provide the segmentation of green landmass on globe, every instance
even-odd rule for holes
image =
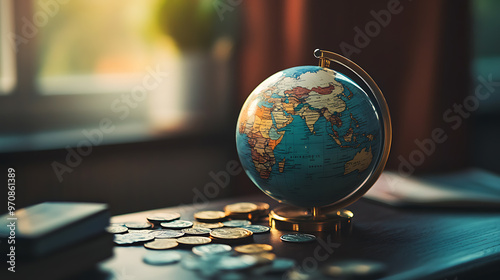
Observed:
[[[375,108],[367,94],[351,80],[338,72],[317,66],[302,66],[284,70],[273,75],[260,84],[250,95],[241,110],[237,125],[236,140],[239,157],[248,176],[262,191],[279,201],[303,207],[322,206],[333,203],[347,196],[358,188],[369,176],[377,161],[382,142],[380,121]]]

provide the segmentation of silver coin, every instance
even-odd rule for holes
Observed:
[[[128,232],[128,228],[124,226],[121,226],[114,225],[106,227],[106,231],[113,234],[120,234]]]
[[[128,230],[130,231],[126,234],[124,234],[121,236],[128,237],[147,237],[152,236],[150,232],[152,231],[150,230]]]
[[[232,249],[231,246],[223,244],[208,244],[206,245],[196,246],[192,248],[192,252],[195,254],[200,256],[214,254],[219,254],[231,252]]]
[[[176,238],[180,237],[184,235],[184,233],[178,230],[162,229],[158,230],[153,230],[149,231],[149,234],[153,235],[155,238],[160,239],[172,238]]]
[[[254,233],[254,234],[265,233],[270,231],[270,227],[262,225],[248,225],[248,226],[241,227],[245,229],[246,229]]]
[[[150,229],[144,230],[138,230],[132,229],[128,229],[128,233],[141,234],[143,234],[149,232]]]
[[[238,256],[224,256],[220,259],[216,265],[217,268],[221,270],[240,270],[249,268],[257,264],[257,260],[255,257],[248,255],[242,255]]]
[[[155,237],[148,232],[146,231],[142,232],[139,232],[129,233],[121,235],[123,237],[131,240],[135,242],[142,242],[154,240]]]
[[[282,235],[280,239],[283,241],[288,242],[298,243],[311,242],[316,240],[316,238],[315,236],[311,234],[294,233],[292,234],[288,234]]]
[[[189,221],[181,220],[174,220],[176,221],[168,222],[164,222],[160,224],[161,226],[161,227],[169,229],[182,229],[189,228],[193,226],[193,222]]]
[[[178,252],[168,251],[163,251],[159,252],[152,252],[148,253],[143,256],[143,261],[146,263],[153,265],[163,265],[172,264],[177,262],[181,260],[181,256]]]
[[[182,259],[181,263],[182,267],[188,270],[200,270],[203,266],[203,264],[199,257],[197,257],[190,255],[188,255],[183,258]]]
[[[120,245],[126,245],[133,244],[135,241],[129,238],[125,238],[121,235],[115,235],[114,238],[114,243]]]
[[[286,271],[294,267],[295,263],[295,261],[291,259],[285,258],[276,258],[271,265],[270,269],[274,272],[281,272]]]
[[[169,212],[167,213],[154,213],[148,216],[147,215],[147,220],[151,222],[159,223],[160,222],[168,222],[179,219],[181,214],[173,212]]]
[[[152,228],[152,225],[150,223],[144,222],[146,223],[128,222],[130,223],[125,223],[125,226],[129,229],[139,229],[137,230],[144,229],[148,229]]]
[[[188,235],[208,235],[211,231],[211,229],[198,227],[194,227],[196,228],[187,228],[182,230],[182,232]]]
[[[247,220],[230,220],[228,221],[224,221],[223,224],[224,226],[229,227],[243,227],[251,225],[251,222]]]
[[[133,244],[133,243],[150,241],[154,240],[154,236],[151,235],[147,233],[127,233],[125,234],[115,235],[114,237],[114,241],[116,244],[123,245]]]

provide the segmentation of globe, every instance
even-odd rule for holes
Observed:
[[[268,195],[278,201],[300,207],[322,207],[341,201],[356,192],[370,177],[380,160],[384,144],[383,123],[377,109],[375,100],[352,80],[339,72],[319,66],[300,66],[281,71],[271,76],[261,83],[248,97],[241,110],[237,124],[236,141],[239,158],[246,173],[256,186]]]

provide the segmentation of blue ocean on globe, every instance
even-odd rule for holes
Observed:
[[[350,79],[338,72],[317,66],[302,66],[284,70],[273,75],[260,84],[249,96],[241,110],[237,125],[236,140],[238,155],[247,175],[263,192],[280,202],[302,207],[325,206],[342,200],[358,189],[370,176],[379,161],[383,142],[382,126],[376,109],[367,93]]]

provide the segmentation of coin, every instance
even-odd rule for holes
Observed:
[[[291,259],[285,258],[275,258],[271,266],[271,270],[274,272],[282,272],[290,269],[294,267],[295,263],[295,261]]]
[[[254,204],[256,204],[258,208],[258,215],[262,217],[263,216],[267,216],[269,213],[270,209],[270,205],[268,203],[260,202],[254,202]]]
[[[237,203],[226,205],[224,208],[226,214],[230,214],[234,213],[235,214],[239,214],[250,213],[258,210],[258,206],[256,204],[247,202],[239,202],[241,203]]]
[[[235,247],[234,250],[239,253],[250,254],[255,254],[272,251],[273,249],[273,247],[271,245],[267,244],[246,244],[248,245],[243,245]]]
[[[164,252],[150,252],[144,255],[142,260],[146,263],[153,265],[163,265],[175,263],[181,260],[181,255],[177,252],[170,252],[166,251]]]
[[[207,244],[211,242],[211,239],[207,237],[189,236],[187,237],[181,237],[177,239],[177,241],[179,244],[186,245],[202,245]]]
[[[193,226],[193,222],[189,221],[181,220],[173,220],[175,221],[167,222],[163,222],[159,225],[161,225],[161,227],[169,229],[181,229],[188,228],[192,226]]]
[[[288,234],[282,235],[280,239],[283,241],[287,242],[298,243],[311,242],[316,240],[316,238],[315,236],[311,234],[294,233],[292,234]]]
[[[132,240],[135,242],[144,242],[154,240],[155,237],[151,234],[146,231],[147,232],[135,233],[130,233],[122,235],[123,236]]]
[[[386,273],[387,267],[384,263],[372,261],[360,260],[346,260],[344,261],[340,261],[329,264],[323,267],[322,271],[325,275],[337,278],[348,279],[372,279],[379,278]]]
[[[277,256],[273,253],[268,252],[264,252],[262,253],[255,254],[252,256],[256,257],[258,265],[264,265],[272,263],[276,257]]]
[[[193,225],[193,227],[199,227],[212,229],[216,228],[220,228],[224,226],[224,224],[220,222],[212,223],[194,222]]]
[[[254,234],[250,231],[242,228],[221,228],[217,229],[214,229],[210,234],[211,237],[219,239],[230,240],[234,240],[247,238],[252,236]]]
[[[178,246],[178,244],[176,240],[174,239],[156,239],[156,240],[144,244],[144,247],[149,249],[162,250],[170,249]]]
[[[231,221],[227,221],[223,222],[223,225],[227,227],[242,227],[246,226],[251,225],[251,222],[247,220],[229,220]]]
[[[181,214],[173,212],[168,212],[166,213],[154,213],[147,216],[147,220],[151,222],[157,223],[164,222],[168,222],[179,219]]]
[[[262,225],[248,225],[248,226],[241,227],[243,228],[252,231],[254,234],[265,233],[270,231],[270,227]]]
[[[188,270],[201,270],[203,267],[204,269],[204,264],[200,258],[201,257],[190,255],[186,255],[188,256],[183,257],[181,261],[181,263],[182,267]]]
[[[216,265],[217,268],[223,270],[240,270],[249,268],[257,264],[257,260],[255,257],[248,255],[243,255],[239,256],[225,256],[220,259]]]
[[[120,234],[128,232],[128,228],[124,226],[114,225],[106,227],[106,231],[113,234]]]
[[[156,239],[175,238],[180,237],[184,235],[184,233],[178,230],[162,229],[158,230],[152,230],[148,232],[156,238]]]
[[[192,250],[193,253],[200,256],[207,255],[216,254],[227,253],[231,251],[232,250],[231,246],[223,244],[206,244],[208,245],[204,245],[193,247]]]
[[[187,228],[182,230],[183,233],[190,235],[208,235],[211,231],[211,229],[199,227],[194,227],[192,228]]]
[[[120,245],[124,245],[133,244],[135,241],[129,238],[124,237],[121,235],[115,235],[114,238],[114,243]]]
[[[154,236],[150,234],[147,232],[142,232],[140,233],[129,233],[117,235],[114,236],[114,241],[116,244],[123,245],[132,244],[138,242],[143,242],[150,241],[154,240]]]
[[[129,222],[124,225],[129,229],[139,229],[137,230],[144,229],[148,229],[152,228],[152,224],[146,222],[142,223],[134,222]]]
[[[194,218],[199,221],[204,222],[217,222],[221,221],[225,219],[226,215],[224,212],[220,211],[201,211],[194,214]]]

